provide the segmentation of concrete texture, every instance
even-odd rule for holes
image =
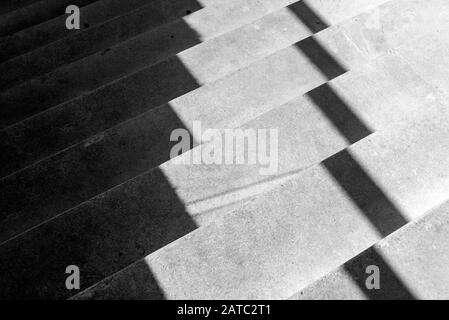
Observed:
[[[164,1],[159,0],[123,16],[116,18],[98,26],[62,39],[43,47],[0,64],[0,71],[3,75],[0,84],[0,88],[8,88],[29,79],[51,71],[58,67],[82,58],[94,53],[108,48],[113,45],[156,27],[183,17],[188,26],[202,36],[202,40],[208,39],[211,35],[215,35],[240,25],[248,23],[295,1],[292,0],[248,0],[244,3],[235,0],[223,2],[215,0],[204,0],[200,3],[196,0],[181,1],[177,0]],[[189,16],[184,16],[190,12]]]
[[[199,45],[153,67],[145,69],[85,96],[33,117],[6,130],[3,140],[6,149],[11,150],[4,156],[9,158],[2,170],[3,176],[66,147],[115,124],[128,119],[205,84],[212,82],[246,66],[251,63],[310,35],[303,25],[289,9],[284,9],[265,17],[261,20]],[[72,97],[88,91],[102,84],[125,72],[134,71],[135,65],[129,70],[132,64],[137,64],[143,60],[147,63],[157,61],[169,55],[165,49],[175,50],[179,47],[172,43],[164,45],[161,39],[167,39],[175,23],[159,29],[154,34],[160,41],[152,42],[150,38],[139,39],[133,47],[126,46],[121,49],[113,49],[111,53],[102,53],[83,60],[49,76],[1,94],[3,126],[11,123]],[[176,38],[181,47],[186,43],[197,43],[199,39],[184,27],[183,35]],[[141,52],[130,49],[146,47],[142,43],[150,43],[148,51]],[[44,139],[41,132],[46,132],[48,136],[53,138]],[[123,110],[123,105],[128,105],[134,107]],[[38,141],[47,141],[45,147]],[[83,77],[85,81],[79,82],[79,77]],[[96,72],[92,76],[93,68]],[[157,83],[151,79],[158,79]]]
[[[233,213],[224,216],[146,257],[144,261],[167,298],[174,299],[283,299],[288,297],[367,248],[395,229],[420,216],[448,197],[447,152],[447,108],[433,104],[412,121],[374,134],[350,147],[347,151],[335,155],[298,175],[275,190],[253,197]],[[134,275],[131,267],[98,286],[98,293],[95,286],[79,297],[95,297],[106,292],[118,298],[128,295],[128,291],[117,291],[116,286],[122,288]],[[140,283],[136,291],[141,293],[146,283]],[[421,150],[418,157],[415,150]]]
[[[338,52],[340,61],[355,66],[362,64],[365,60],[358,58],[358,52],[340,33],[330,30],[317,36],[317,40],[310,38],[303,47],[304,54],[295,46],[287,48],[212,84],[204,86],[134,119],[82,143],[53,157],[40,162],[33,166],[3,179],[0,186],[5,200],[1,203],[3,213],[2,240],[24,231],[80,203],[168,160],[169,151],[172,145],[168,143],[170,131],[179,127],[189,128],[193,120],[201,120],[205,126],[217,128],[231,128],[242,125],[249,120],[325,82],[327,77],[308,60],[308,50],[314,50],[322,56],[323,68],[344,72],[339,63],[330,58],[318,42],[329,42],[330,52]],[[46,156],[40,152],[50,153],[67,146],[67,140],[91,135],[98,124],[103,128],[120,117],[121,110],[128,113],[133,109],[122,110],[123,105],[143,108],[152,103],[143,97],[153,99],[158,96],[148,96],[150,84],[139,74],[134,77],[134,82],[122,86],[123,91],[106,87],[107,93],[100,93],[105,102],[94,96],[89,103],[48,113],[46,121],[37,121],[34,128],[26,128],[22,132],[6,131],[4,135],[16,136],[23,141],[28,150],[7,138],[1,140],[8,152],[3,153],[4,163],[19,163],[25,154]],[[177,87],[176,83],[163,87],[163,78],[182,80],[187,90],[193,90],[196,84],[193,79],[183,79],[178,75],[171,77],[162,72],[156,73],[161,79],[152,90],[158,92]],[[162,69],[183,69],[171,61],[158,66]],[[68,121],[59,125],[55,118],[55,114]],[[95,115],[92,109],[103,112]],[[79,126],[85,127],[84,132],[79,130]],[[73,129],[73,123],[80,124]]]
[[[202,8],[196,0],[188,0],[186,1],[155,1],[146,6],[122,16],[79,33],[76,33],[58,41],[25,54],[9,60],[0,64],[0,72],[3,76],[0,80],[0,88],[9,88],[24,81],[46,73],[60,66],[82,58],[98,51],[106,49],[110,46],[156,27],[177,19],[185,15],[187,11],[196,11]]]
[[[65,12],[65,8],[70,5],[84,6],[95,1],[93,0],[44,0],[38,1],[28,0],[23,0],[13,1],[7,0],[2,2],[0,10],[0,36],[2,37],[11,35],[17,32],[58,16]]]
[[[64,18],[40,17],[42,24],[16,25],[18,32],[0,40],[9,46],[3,52],[2,74],[0,150],[0,248],[1,298],[64,299],[77,293],[64,290],[65,267],[71,263],[81,267],[83,291],[77,299],[267,298],[284,299],[296,294],[342,265],[350,278],[335,277],[345,290],[331,292],[327,297],[362,297],[351,279],[360,285],[362,263],[380,263],[391,290],[369,298],[445,297],[445,291],[430,277],[412,288],[398,265],[408,266],[418,255],[406,258],[400,247],[393,255],[368,247],[401,228],[415,228],[423,240],[429,226],[446,224],[441,209],[424,229],[408,225],[449,198],[447,143],[447,61],[448,1],[324,0],[317,1],[257,0],[131,1],[122,5],[113,0],[99,0],[83,7],[89,28],[69,34],[49,31]],[[258,165],[175,165],[169,158],[169,135],[175,127],[190,129],[194,120],[200,120],[204,128],[279,128],[279,172],[271,177],[261,176]],[[1,19],[7,17],[31,10],[30,3],[0,4]],[[309,297],[317,297],[330,282],[324,282]],[[51,9],[53,1],[36,1]],[[411,272],[417,277],[424,265]],[[431,271],[438,272],[445,260]],[[201,137],[194,136],[195,143],[201,143]],[[411,251],[421,252],[411,243]]]
[[[373,247],[365,251],[295,295],[290,299],[349,299],[353,300],[380,299],[443,299],[447,300],[449,296],[447,267],[449,263],[447,252],[447,248],[449,244],[448,232],[449,224],[449,203],[446,203],[430,211],[425,217],[414,222],[382,240]],[[377,265],[380,270],[380,290],[368,290],[365,285],[367,276],[365,268],[371,265]]]
[[[159,171],[153,171],[111,190],[103,195],[67,212],[41,227],[25,234],[14,241],[7,243],[6,247],[25,246],[31,249],[19,256],[11,249],[10,254],[15,254],[14,261],[21,261],[25,273],[29,274],[32,266],[35,270],[30,277],[45,278],[47,287],[54,281],[56,288],[59,278],[46,279],[50,264],[55,271],[68,261],[59,259],[45,265],[43,269],[33,267],[35,261],[27,255],[32,254],[36,249],[31,250],[35,246],[48,251],[57,252],[67,246],[73,249],[69,252],[81,261],[89,261],[89,268],[83,266],[84,274],[89,274],[89,279],[103,279],[90,268],[95,268],[102,276],[109,275],[106,266],[123,266],[138,259],[132,251],[120,249],[124,247],[158,248],[158,241],[151,238],[144,246],[138,238],[129,235],[130,230],[137,230],[146,223],[138,218],[143,213],[135,207],[146,208],[155,214],[161,214],[165,211],[158,208],[171,208],[174,196],[166,197],[164,192],[159,195],[151,194],[151,198],[138,198],[129,196],[129,190],[158,190],[163,180],[154,177]],[[275,110],[245,125],[244,128],[259,127],[276,127],[283,123],[280,153],[281,171],[274,178],[270,187],[279,186],[284,175],[292,175],[291,170],[309,166],[338,151],[345,146],[345,142],[325,119],[306,96]],[[195,212],[195,207],[205,207],[204,202],[196,201],[219,192],[232,190],[239,186],[246,190],[248,183],[262,183],[264,177],[257,173],[257,166],[178,166],[168,164],[160,167],[172,187],[176,189],[178,203],[185,203],[184,215],[170,217],[170,224],[182,225],[187,216],[194,226],[203,226],[209,224],[222,214],[218,207],[229,204],[227,199],[223,200],[218,197],[207,202],[209,206],[213,205],[209,212]],[[384,85],[384,76],[378,76],[378,80],[373,80],[374,71],[379,72],[381,62],[375,62],[376,68],[370,66],[356,72],[348,73],[348,77],[335,79],[335,87],[339,87],[338,83],[345,83],[353,90],[347,92],[362,100],[360,104],[367,110],[372,110],[367,93],[363,90],[357,91],[349,84],[358,83],[364,88],[363,82],[369,82],[371,87]],[[408,95],[407,88],[400,85],[407,78],[415,79],[407,74],[397,82],[397,94],[383,104],[386,110],[392,103],[403,95]],[[129,156],[138,154],[148,141],[141,136],[135,140],[145,142],[128,154],[121,150],[121,162],[129,167],[132,162],[136,168],[135,156],[130,158],[130,163],[124,162]],[[405,121],[403,112],[399,109],[397,114],[398,120],[393,121],[393,114],[383,122],[383,126],[394,126],[400,120]],[[40,295],[32,290],[36,285],[25,282],[21,285],[29,289],[20,291],[25,295]],[[67,162],[57,158],[49,167],[53,170],[60,166],[68,170]],[[86,163],[87,157],[82,161],[73,161],[73,172],[80,175],[83,170],[78,165]],[[312,127],[306,127],[310,135],[305,135],[302,127],[295,124],[300,121],[316,124]],[[96,237],[96,250],[85,250],[92,236]],[[99,230],[116,230],[113,240]],[[430,94],[433,89],[423,89],[420,99],[425,101],[426,93]],[[327,142],[327,146],[322,152],[317,141]],[[306,149],[318,151],[315,156],[303,153]],[[102,260],[97,260],[98,252],[102,248],[109,248],[101,254]],[[87,232],[80,234],[79,230],[92,230],[96,230],[94,236]],[[53,180],[49,185],[57,191],[60,187]],[[257,193],[266,191],[258,185],[254,188]],[[292,119],[288,124],[283,121],[282,115]],[[4,230],[13,230],[18,227],[10,224]],[[158,226],[161,238],[165,233],[164,228]],[[303,145],[296,140],[291,141],[292,137],[302,138]],[[121,137],[133,136],[131,132],[126,131]],[[15,270],[13,281],[21,278]],[[420,87],[419,83],[411,82],[415,89]],[[104,172],[113,173],[113,168],[106,168]],[[45,243],[37,240],[43,237],[49,240]],[[5,266],[4,273],[14,273]],[[106,164],[95,158],[100,167]],[[59,249],[54,243],[64,243]],[[99,187],[98,174],[94,181]],[[76,246],[80,242],[86,243],[83,247]],[[23,215],[15,221],[24,221]],[[118,251],[122,253],[120,257],[115,256]],[[310,139],[311,131],[316,138]],[[44,236],[46,234],[56,235],[54,237]],[[32,218],[37,218],[35,210]],[[10,288],[9,282],[3,285]],[[169,128],[164,122],[162,127]],[[393,64],[390,68],[399,68]],[[371,101],[380,102],[380,98]],[[86,285],[94,284],[90,280]],[[332,148],[331,141],[336,141]],[[47,207],[43,212],[50,212]],[[108,217],[105,221],[105,211]],[[154,249],[147,249],[147,253]]]
[[[0,62],[4,61],[50,43],[67,36],[98,25],[108,20],[138,8],[147,4],[153,0],[130,0],[126,1],[114,0],[106,0],[104,1],[84,1],[85,6],[80,7],[80,11],[82,19],[82,28],[79,30],[68,30],[65,25],[67,15],[60,15],[65,9],[66,5],[62,4],[58,9],[58,16],[52,19],[30,27],[6,37],[0,38]],[[30,11],[24,14],[29,20]],[[77,4],[69,1],[68,4]],[[48,7],[44,11],[49,12]],[[80,0],[78,4],[83,3]]]

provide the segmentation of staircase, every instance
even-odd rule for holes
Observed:
[[[446,0],[76,0],[7,0],[0,7],[0,299],[438,299],[449,298],[448,248],[449,208],[449,110],[446,105],[449,92],[449,4]],[[174,161],[189,156],[207,142],[194,135],[195,147],[172,160],[170,134],[180,127],[194,133],[192,122],[201,121],[203,128],[279,129],[279,171],[273,176],[260,175],[260,165],[180,165]],[[71,3],[81,8],[81,30],[65,29],[65,7]],[[369,290],[365,287],[366,266],[379,266],[381,289]],[[80,267],[80,290],[68,290],[65,285],[68,265]]]

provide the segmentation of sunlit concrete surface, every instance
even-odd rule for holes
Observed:
[[[448,202],[430,211],[427,215],[394,233],[381,241],[373,247],[365,251],[341,267],[330,273],[315,283],[294,295],[290,299],[432,299],[449,299],[447,266],[449,262],[447,254],[448,239],[447,233],[449,214]],[[380,286],[378,290],[367,290],[364,284],[366,267],[375,264],[380,266]],[[354,278],[362,280],[354,282]]]
[[[449,287],[441,271],[447,260],[445,252],[449,187],[448,111],[449,79],[449,3],[445,0],[185,0],[79,1],[83,28],[72,32],[64,28],[64,1],[39,0],[32,3],[25,0],[0,4],[0,162],[0,261],[0,298],[93,299],[420,299],[449,297]],[[193,127],[199,121],[204,129],[216,129],[221,134],[230,129],[278,130],[277,170],[273,175],[261,175],[262,164],[178,164],[210,144]],[[380,292],[365,291],[363,267],[368,263],[379,265],[384,287]],[[192,146],[171,160],[172,132],[183,128],[192,135]],[[79,292],[64,289],[66,265],[78,265],[83,279]]]

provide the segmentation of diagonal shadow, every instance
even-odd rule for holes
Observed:
[[[103,94],[109,88],[116,90],[126,90],[125,86],[137,87],[136,80],[145,81],[147,85],[147,95],[158,97],[166,96],[165,101],[184,94],[186,85],[181,83],[181,80],[191,76],[185,74],[185,68],[175,54],[200,43],[200,37],[183,19],[144,34],[135,38],[89,57],[60,67],[52,72],[43,76],[14,87],[0,94],[0,102],[2,106],[0,110],[0,128],[5,128],[33,116],[37,116],[53,107],[72,109],[72,100],[83,99],[88,95],[92,96],[96,94],[96,90]],[[165,87],[159,85],[158,91],[154,92],[152,86],[158,85],[154,79],[159,79],[166,82]]]
[[[170,151],[177,142],[169,140],[171,133],[176,129],[183,128],[187,130],[176,114],[169,105],[163,105],[152,112],[123,125],[91,138],[72,148],[47,159],[0,181],[0,242],[4,241],[64,212],[106,191],[156,167],[170,159]],[[190,146],[197,145],[194,140]]]
[[[165,103],[190,92],[201,86],[177,57],[173,57],[153,67],[141,71],[123,80],[112,84],[88,95],[60,106],[38,117],[34,117],[21,124],[6,129],[0,133],[2,137],[0,141],[0,177],[4,177],[54,154],[59,151],[72,146],[92,136],[128,120],[132,122],[136,116],[142,117],[151,112],[157,112]],[[0,110],[0,115],[6,112]]]
[[[2,0],[0,7],[0,14],[5,15],[0,17],[0,37],[7,36],[51,19],[65,13],[66,6],[75,5],[82,7],[98,0],[49,0],[45,1],[31,0],[16,0],[12,1],[8,0]]]
[[[78,265],[81,275],[81,290],[85,289],[183,236],[198,227],[186,211],[183,204],[160,169],[156,168],[150,172],[137,178],[77,207],[45,224],[0,246],[1,263],[0,268],[0,299],[65,299],[81,291],[68,291],[65,286],[65,268],[70,265]],[[119,293],[106,289],[101,298],[123,298],[138,298],[141,289],[145,292],[147,298],[161,299],[165,296],[147,266],[141,264],[126,280],[127,290]],[[137,281],[139,285],[131,285]]]
[[[78,30],[68,30],[65,25],[67,14],[65,14],[65,7],[62,7],[61,0],[53,0],[60,2],[56,5],[61,6],[56,13],[56,16],[41,23],[19,31],[7,37],[0,37],[0,63],[17,56],[47,45],[58,40],[101,24],[111,19],[115,18],[144,6],[155,0],[130,0],[126,1],[120,0],[111,0],[89,1],[80,6],[79,2],[81,22],[82,27]],[[75,4],[71,1],[68,1],[69,4]],[[44,12],[49,13],[48,8]],[[50,1],[46,1],[47,6]]]
[[[340,186],[364,214],[382,237],[384,237],[405,225],[407,221],[400,211],[369,175],[346,149],[323,161],[322,164]],[[373,133],[368,127],[334,91],[329,84],[324,84],[307,94],[340,133],[351,145]],[[296,44],[297,48],[308,57],[310,61],[314,64],[327,79],[332,80],[348,71],[317,41],[312,36]],[[300,20],[313,32],[322,31],[327,25],[303,0],[293,11]],[[379,264],[384,275],[392,289],[398,290],[402,296],[408,298],[412,297],[409,291],[383,259],[374,252],[370,256]],[[349,264],[346,268],[360,287],[366,289],[355,272],[354,265]],[[368,297],[375,298],[376,293],[366,293]]]
[[[321,162],[322,164],[374,225],[382,236],[385,236],[408,222],[400,212],[364,170],[350,154],[346,149]],[[354,143],[370,135],[372,131],[353,113],[351,109],[338,94],[337,95],[329,84],[325,84],[306,94],[320,109],[350,144]],[[311,62],[330,80],[348,71],[329,53],[312,36],[297,44],[298,49],[309,57]],[[305,16],[319,16],[310,13],[311,9],[307,7]],[[298,17],[302,15],[297,13]]]
[[[317,13],[309,7],[305,1],[303,0],[290,5],[287,8],[295,14],[312,33],[317,33],[329,27],[327,23],[324,18],[323,18]]]
[[[345,137],[349,144],[352,144],[368,136],[373,132],[351,109],[338,94],[334,91],[329,83],[327,83],[307,93],[307,95],[314,103],[325,115],[342,135]]]
[[[109,278],[97,284],[93,287],[73,297],[74,300],[166,300],[167,298],[158,283],[149,270],[149,267],[143,258],[121,272],[119,276]]]
[[[400,211],[388,197],[377,185],[369,175],[358,163],[347,150],[343,150],[327,159],[322,162],[322,164],[346,193],[369,220],[383,238],[404,225],[408,222],[403,216]]]
[[[4,91],[27,81],[48,73],[64,65],[81,59],[128,40],[143,33],[160,27],[168,23],[180,19],[185,15],[203,8],[197,0],[155,0],[144,6],[127,14],[108,21],[104,23],[74,34],[39,48],[33,51],[0,64],[0,72],[2,76],[0,80],[0,89]]]
[[[53,109],[41,118],[34,118],[19,130],[3,131],[1,163],[12,171],[36,160],[40,161],[0,180],[0,273],[5,276],[0,279],[0,297],[6,299],[58,299],[67,298],[77,293],[65,289],[65,267],[76,264],[81,270],[81,286],[85,289],[197,228],[166,176],[156,167],[170,159],[170,151],[177,142],[170,142],[170,136],[173,130],[185,127],[167,101],[198,88],[199,84],[177,57],[173,57],[152,68],[143,70],[122,83],[117,82],[99,92],[85,97],[62,108]],[[143,268],[137,276],[154,298],[164,298],[163,293],[148,268]],[[184,33],[199,42],[195,32],[183,25]],[[55,154],[68,146],[72,147]],[[197,143],[191,140],[191,147]]]
[[[344,264],[343,268],[350,276],[367,298],[374,300],[415,300],[417,299],[412,292],[396,273],[392,267],[385,261],[380,253],[373,247],[368,249]],[[378,266],[380,275],[379,279],[380,289],[368,289],[366,285],[366,280],[369,275],[366,272],[367,267],[373,265]]]
[[[319,70],[328,80],[331,80],[347,72],[347,71],[324,47],[312,36],[296,43],[296,47],[304,54],[308,57],[308,58]]]

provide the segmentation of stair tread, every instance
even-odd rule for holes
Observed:
[[[194,195],[200,195],[203,190],[209,188],[214,191],[221,191],[217,187],[223,182],[216,179],[221,168],[206,169],[202,170],[195,167],[173,166],[168,163],[79,206],[43,225],[7,243],[0,247],[2,258],[17,252],[17,246],[30,248],[30,252],[25,252],[20,258],[21,264],[31,266],[23,269],[33,278],[47,279],[46,286],[53,284],[57,287],[57,280],[49,281],[47,273],[49,268],[57,270],[70,261],[69,257],[74,256],[80,261],[86,261],[87,268],[80,266],[89,276],[90,281],[85,284],[90,285],[137,260],[139,256],[161,248],[172,241],[201,227],[194,233],[209,234],[207,230],[216,228],[222,222],[234,229],[232,216],[211,213],[212,217],[199,217],[191,212],[188,200],[195,200]],[[405,129],[399,126],[408,126],[410,121],[425,118],[425,109],[415,100],[434,105],[434,100],[426,100],[434,91],[426,83],[421,84],[407,71],[400,73],[401,60],[395,57],[386,56],[378,59],[385,62],[376,62],[374,67],[369,65],[362,70],[351,71],[343,77],[337,78],[331,82],[331,86],[344,97],[346,102],[354,107],[354,111],[365,119],[370,119],[369,126],[379,131],[375,134],[384,135],[381,141],[390,141],[390,135],[382,132],[401,132]],[[292,120],[291,127],[287,125],[287,129],[295,129],[295,119],[305,119],[308,123],[321,124],[316,134],[321,141],[333,140],[335,144],[332,150],[325,150],[313,160],[298,151],[297,158],[287,159],[293,165],[302,160],[304,164],[312,165],[322,158],[331,155],[345,147],[349,143],[339,136],[311,104],[310,98],[304,97],[266,114],[248,124],[247,127],[276,127],[276,119],[282,115]],[[70,247],[69,255],[48,254],[52,259],[48,259],[45,268],[35,268],[34,260],[27,258],[28,254],[34,255],[34,248],[48,248],[45,252],[64,249],[54,246],[55,242]],[[285,180],[302,181],[304,176],[310,176],[304,183],[306,189],[308,181],[312,185],[317,174],[316,166],[301,173],[300,177],[291,176]],[[396,110],[396,114],[392,114],[388,107],[408,96],[409,101],[403,101],[402,107],[410,113],[404,115],[402,109]],[[259,204],[252,212],[270,212],[276,205],[269,206],[264,210],[266,203]],[[26,283],[22,283],[22,293],[30,295],[36,294],[34,285],[25,287]],[[299,203],[294,191],[290,193],[292,197],[287,200],[281,198],[278,203]],[[239,202],[238,209],[243,210],[255,198],[251,195],[247,200]],[[243,178],[253,177],[255,171],[245,172],[234,166],[238,175],[244,173]],[[297,142],[287,141],[284,145],[292,151],[297,146]],[[276,184],[274,192],[286,185],[292,181],[281,181]],[[378,92],[369,103],[367,85],[374,92]],[[394,95],[382,97],[385,86],[391,89]],[[231,181],[232,170],[226,171],[223,181]],[[170,188],[161,188],[161,194],[156,194],[159,185],[170,185]],[[140,262],[138,279],[145,276]],[[268,193],[258,198],[278,199]],[[61,289],[56,291],[66,298],[67,292]],[[11,274],[12,265],[1,272]],[[156,218],[166,214],[172,219]],[[45,242],[35,240],[43,238],[43,234],[47,235]],[[189,186],[189,179],[199,184]],[[237,213],[236,225],[242,220]],[[375,232],[370,230],[372,239],[376,237]],[[389,79],[393,79],[395,84],[385,82]],[[213,182],[205,183],[205,180],[214,178]],[[367,145],[364,150],[376,149]],[[296,126],[296,130],[301,134],[301,127]],[[172,228],[172,232],[167,231],[167,224]],[[96,230],[92,233],[78,230]],[[434,112],[440,112],[439,108],[433,107]],[[381,129],[388,125],[394,129]],[[384,159],[384,163],[390,163],[391,159]],[[176,195],[169,191],[176,188]],[[387,65],[381,73],[383,63]],[[73,245],[84,242],[83,246]],[[281,162],[286,163],[285,159],[281,157]],[[270,190],[258,190],[257,193]],[[142,196],[146,191],[149,196]],[[280,154],[287,153],[282,149]],[[412,119],[402,119],[407,116]],[[282,117],[277,123],[282,123]],[[334,196],[329,196],[332,202]],[[315,121],[308,117],[315,117]],[[327,136],[320,132],[327,132]],[[376,150],[369,153],[376,154]],[[123,256],[117,257],[120,252]],[[358,82],[359,89],[355,86]]]
[[[419,299],[423,300],[430,299],[447,299],[449,295],[447,284],[449,280],[447,273],[447,266],[449,262],[446,248],[449,244],[448,230],[449,226],[449,201],[431,210],[422,218],[412,222],[355,257],[313,284],[305,288],[290,298],[294,300],[301,299],[330,299],[334,300],[348,299],[352,300],[365,299]],[[379,290],[374,289],[368,290],[365,283],[367,278],[371,273],[367,274],[366,270],[368,266],[377,266],[379,270]]]
[[[193,0],[199,11],[171,22],[166,21],[154,31],[135,34],[129,40],[129,31],[111,50],[87,55],[58,61],[16,78],[19,82],[56,68],[52,72],[15,87],[14,80],[2,99],[10,103],[25,93],[61,89],[59,94],[42,97],[35,114],[1,130],[2,164],[0,183],[0,258],[6,263],[0,264],[0,296],[6,298],[70,298],[74,293],[61,286],[67,276],[61,270],[75,263],[82,269],[82,290],[74,299],[197,299],[372,298],[407,298],[445,296],[447,290],[434,278],[414,280],[428,265],[419,259],[425,249],[407,230],[411,230],[428,245],[447,241],[444,235],[448,204],[447,110],[449,50],[447,35],[449,6],[445,0],[354,1],[247,0],[243,6],[240,1]],[[190,157],[199,146],[170,161],[170,135],[176,127],[192,131],[195,144],[204,143],[191,126],[198,119],[204,128],[227,129],[279,129],[279,172],[268,178],[260,173],[261,165],[178,165],[174,161]],[[360,287],[366,263],[379,263],[392,290],[372,294]],[[156,42],[145,47],[145,42],[171,32],[176,25],[195,36],[149,58],[145,56]],[[100,72],[77,87],[73,73],[79,66]],[[17,58],[15,62],[49,50],[51,44]],[[430,262],[442,253],[444,246],[434,248],[428,255]],[[444,269],[444,259],[431,270],[437,273]],[[441,57],[438,66],[429,62],[435,56]],[[114,64],[122,69],[110,72]],[[402,249],[410,244],[408,254]]]
[[[195,0],[167,2],[158,0],[127,14],[108,21],[102,24],[51,43],[46,46],[42,47],[9,60],[0,64],[0,71],[3,75],[0,81],[0,87],[4,90],[24,82],[25,81],[49,72],[63,65],[77,60],[109,47],[119,42],[124,41],[132,37],[185,16],[187,10],[196,11],[202,9],[202,6]]]
[[[443,119],[448,115],[445,106],[429,103],[424,107],[428,110],[407,123],[395,126],[387,130],[377,132],[347,149],[304,171],[272,191],[253,197],[232,213],[226,215],[159,250],[136,263],[136,271],[132,265],[82,294],[77,298],[121,298],[125,296],[132,298],[145,291],[146,283],[135,283],[133,279],[141,279],[141,264],[147,264],[147,273],[151,273],[166,297],[172,299],[282,299],[290,296],[313,279],[317,279],[373,244],[391,232],[422,215],[437,204],[448,199],[447,157],[445,152],[447,125]],[[418,170],[415,176],[409,176],[414,169],[426,166],[426,170]],[[349,169],[352,175],[339,177]],[[416,157],[415,150],[420,150],[421,157]],[[138,287],[134,288],[127,286],[134,283]],[[137,298],[153,298],[151,295]]]
[[[1,204],[4,217],[32,216],[36,219],[48,218],[70,208],[83,201],[154,167],[168,160],[171,147],[175,143],[169,143],[170,132],[177,128],[185,128],[189,130],[193,120],[201,120],[203,125],[217,128],[226,127],[235,127],[324,83],[327,79],[294,47],[290,47],[245,69],[208,86],[204,86],[138,117],[98,135],[35,165],[1,180],[0,189],[7,199]],[[137,90],[135,86],[128,94],[115,90],[109,91],[108,104],[92,105],[97,108],[108,107],[110,113],[113,106],[121,107],[120,97],[142,98],[132,92]],[[334,41],[337,37],[342,40],[334,49],[346,48],[349,43],[336,32],[322,33],[321,37]],[[357,50],[346,50],[346,58],[353,64],[360,63],[360,58],[356,58]],[[49,135],[48,144],[55,136],[52,130],[41,130],[37,136]],[[12,232],[18,232],[11,226],[3,223],[2,228],[10,237]],[[8,144],[8,139],[2,139],[2,143],[14,151],[14,144]],[[83,125],[90,124],[85,118],[85,112],[81,112]],[[26,221],[21,220],[21,228],[31,227]],[[147,86],[138,89],[146,93]],[[77,113],[77,109],[69,108],[71,112]],[[104,116],[99,118],[100,122],[108,118]],[[330,68],[334,66],[335,62],[330,61]],[[13,153],[5,152],[4,157]],[[343,51],[338,57],[343,59]],[[55,123],[48,119],[45,123]],[[136,84],[145,82],[137,80]],[[275,76],[284,75],[279,79]],[[131,85],[124,88],[129,90]],[[171,62],[170,66],[177,66]],[[141,103],[147,101],[135,101]]]
[[[18,55],[23,54],[32,50],[73,34],[81,32],[88,27],[93,27],[113,18],[127,13],[156,0],[131,0],[126,2],[118,0],[102,0],[90,3],[80,8],[80,14],[82,18],[82,28],[79,30],[68,30],[66,27],[67,14],[65,14],[65,10],[60,11],[61,15],[42,23],[33,26],[15,33],[6,37],[0,38],[0,63]]]

